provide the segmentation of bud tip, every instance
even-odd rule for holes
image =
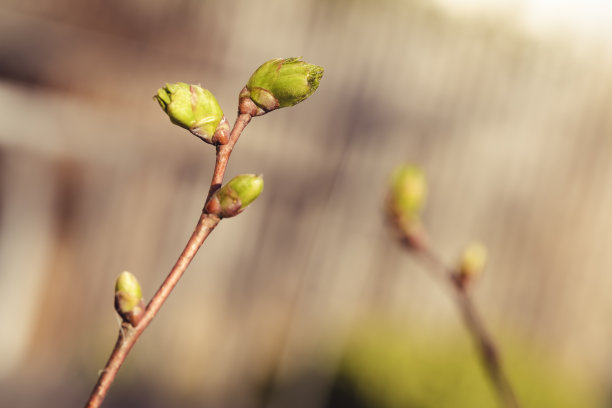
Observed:
[[[217,101],[212,93],[198,85],[193,85],[180,82],[166,85],[164,88],[160,88],[154,98],[169,117],[172,123],[189,130],[193,134],[210,144],[222,144],[227,143],[227,135],[229,126]]]
[[[277,58],[266,62],[257,69],[250,78],[240,97],[240,108],[242,112],[245,97],[254,102],[258,109],[248,112],[255,116],[263,114],[279,108],[293,106],[306,99],[315,92],[318,87],[324,71],[322,67],[307,63],[299,57]]]
[[[144,305],[141,288],[139,283],[135,276],[128,271],[124,271],[117,278],[115,286],[115,308],[117,312],[122,318],[124,322],[130,323],[134,326],[136,326],[140,320],[144,311]]]

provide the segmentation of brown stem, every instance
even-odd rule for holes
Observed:
[[[420,255],[419,259],[428,267],[431,272],[441,276],[450,283],[454,293],[457,304],[464,320],[465,324],[473,339],[479,352],[486,371],[498,393],[503,406],[507,408],[519,408],[519,404],[514,392],[511,384],[504,370],[499,353],[494,341],[488,332],[478,311],[465,285],[460,284],[455,278],[452,270],[448,268],[440,258],[434,254],[428,246],[425,245],[416,249],[416,254]]]
[[[217,151],[215,168],[211,182],[208,196],[206,202],[217,189],[221,187],[227,164],[234,147],[241,133],[251,120],[252,116],[247,113],[240,113],[237,118],[230,135],[228,143],[224,145],[217,145]]]
[[[124,322],[118,336],[116,344],[105,367],[102,371],[85,407],[90,408],[96,408],[101,405],[121,366],[125,360],[130,350],[158,312],[174,288],[201,246],[211,232],[218,224],[221,219],[217,216],[203,212],[189,240],[174,266],[158,290],[148,304],[140,322],[135,327],[128,323]],[[251,114],[239,114],[231,133],[227,144],[218,146],[215,166],[207,200],[211,197],[215,190],[221,186],[229,157],[242,132],[251,119]]]
[[[210,233],[221,220],[216,216],[203,213],[189,241],[171,271],[149,303],[141,320],[136,327],[124,322],[114,349],[92,392],[86,407],[90,408],[99,407],[104,399],[107,393],[127,355],[138,339],[155,316],[183,274],[201,245]]]

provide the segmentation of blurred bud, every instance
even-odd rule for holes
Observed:
[[[392,223],[399,233],[401,240],[411,248],[420,248],[424,246],[426,242],[426,236],[425,231],[420,221],[420,212],[425,202],[426,194],[426,182],[424,172],[416,166],[407,164],[397,168],[393,174],[391,180],[387,202],[387,209],[388,215]]]
[[[390,201],[391,210],[397,215],[403,218],[413,219],[417,219],[425,202],[426,196],[426,182],[424,172],[419,168],[413,165],[402,165],[396,169],[393,174],[391,182]]]
[[[477,242],[471,242],[464,250],[461,256],[455,275],[456,282],[463,288],[468,283],[481,274],[486,263],[487,255],[487,250],[483,245]]]
[[[166,88],[160,88],[154,97],[173,123],[190,131],[195,135],[210,144],[227,144],[229,137],[230,127],[217,101],[211,92],[199,86],[180,82],[172,84],[166,84]]]
[[[140,285],[135,276],[128,271],[124,271],[117,277],[115,288],[115,308],[118,314],[122,317],[123,321],[136,326],[141,319],[145,308]]]
[[[283,59],[279,58],[268,61],[259,67],[251,77],[240,95],[240,113],[248,113],[252,116],[262,115],[278,108],[293,106],[311,96],[319,86],[319,82],[323,74],[323,67],[307,63],[296,57]]]
[[[244,174],[235,177],[226,184],[217,190],[206,204],[205,209],[207,213],[216,215],[222,218],[227,218],[235,216],[241,212],[252,202],[259,196],[263,189],[263,179],[262,175]]]

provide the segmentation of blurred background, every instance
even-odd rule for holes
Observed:
[[[304,103],[252,120],[231,159],[227,175],[264,173],[265,193],[242,216],[222,222],[205,244],[172,296],[130,354],[106,400],[107,407],[495,407],[497,402],[449,294],[395,243],[381,212],[389,175],[400,162],[415,162],[426,170],[431,190],[424,218],[436,250],[451,264],[470,240],[480,240],[490,249],[487,269],[474,288],[475,299],[502,351],[512,380],[525,407],[611,407],[612,364],[612,137],[612,45],[607,39],[612,21],[611,6],[603,2],[378,0],[293,1],[115,0],[1,0],[0,11],[0,407],[83,406],[115,342],[119,324],[113,308],[113,281],[123,269],[135,273],[149,299],[177,258],[199,217],[214,165],[214,149],[169,122],[151,96],[167,82],[199,83],[213,92],[233,123],[239,91],[259,64],[275,57],[299,56],[326,69],[319,90]]]

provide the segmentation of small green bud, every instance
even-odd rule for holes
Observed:
[[[413,165],[402,165],[396,169],[392,176],[389,203],[394,214],[404,219],[413,220],[418,219],[426,198],[426,182],[424,172],[419,168]]]
[[[407,164],[401,166],[396,169],[392,176],[387,201],[387,214],[393,226],[398,233],[401,241],[410,248],[415,249],[419,249],[427,245],[427,239],[426,232],[421,223],[420,217],[420,213],[425,201],[426,195],[426,184],[424,172],[416,166]]]
[[[217,190],[206,204],[205,209],[207,213],[216,215],[222,218],[227,218],[235,216],[241,212],[260,195],[263,189],[263,179],[262,175],[244,174],[235,177],[226,184]]]
[[[199,86],[179,82],[172,84],[166,84],[165,88],[160,88],[154,98],[168,115],[171,122],[186,129],[209,144],[226,144],[229,138],[230,127],[216,99],[211,92]]]
[[[486,262],[487,256],[487,249],[481,244],[476,242],[472,242],[464,249],[457,266],[452,276],[456,285],[461,289],[465,289],[469,283],[481,274]]]
[[[117,277],[115,288],[115,308],[118,314],[122,317],[123,321],[136,326],[141,319],[144,312],[144,303],[142,297],[142,293],[140,285],[135,276],[128,271],[124,271]]]
[[[292,106],[304,100],[314,93],[318,86],[323,73],[323,67],[306,63],[299,58],[294,57],[283,59],[279,58],[268,61],[259,67],[253,74],[240,95],[240,113],[248,113],[254,116],[261,115],[279,108]]]
[[[458,270],[460,274],[472,277],[480,275],[486,263],[487,257],[487,251],[485,246],[477,242],[471,242],[464,250],[461,257]]]

